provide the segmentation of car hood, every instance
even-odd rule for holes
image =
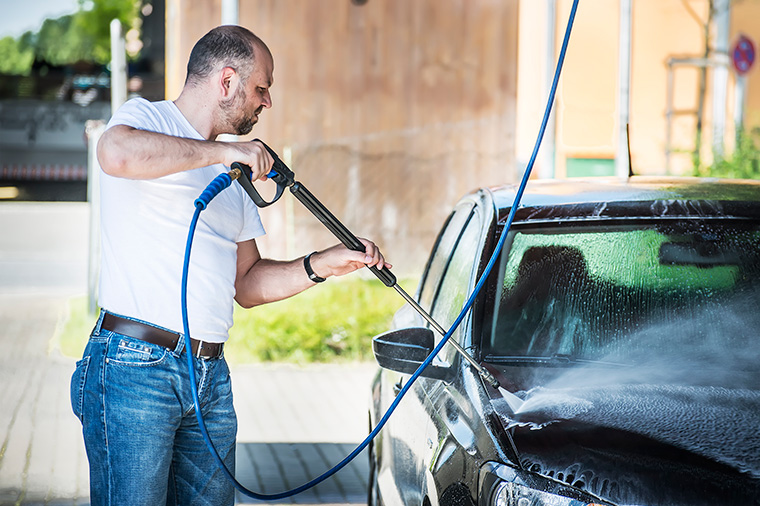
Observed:
[[[565,482],[618,504],[676,505],[687,504],[760,504],[760,391],[700,386],[654,385],[611,385],[569,389],[540,387],[520,393],[525,401],[515,414],[501,398],[492,402],[505,428],[510,429],[523,466],[526,470]]]

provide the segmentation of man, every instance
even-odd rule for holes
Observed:
[[[91,500],[93,505],[234,504],[234,490],[209,454],[197,426],[189,382],[182,330],[180,290],[184,251],[195,200],[212,179],[235,161],[250,165],[253,179],[265,179],[274,161],[260,142],[218,142],[218,134],[249,134],[264,109],[272,106],[269,90],[273,82],[273,58],[264,42],[243,27],[223,26],[213,29],[196,44],[189,58],[187,79],[178,100],[152,103],[142,99],[131,99],[113,116],[98,145],[98,157],[104,172],[101,185],[102,265],[99,304],[103,309],[71,381],[72,407],[81,421],[90,466]],[[372,242],[363,240],[367,253],[354,252],[340,245],[289,262],[261,258],[255,239],[264,233],[256,207],[236,183],[216,197],[201,215],[193,245],[188,292],[188,314],[199,396],[211,440],[229,469],[234,471],[236,423],[228,370],[221,351],[232,323],[233,299],[246,308],[289,297],[328,277],[346,274],[365,266],[390,267]]]

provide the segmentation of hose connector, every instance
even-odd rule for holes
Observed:
[[[237,179],[242,176],[242,172],[240,168],[234,167],[227,173],[232,181],[236,180]]]

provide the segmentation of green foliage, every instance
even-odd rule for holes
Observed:
[[[230,338],[225,348],[225,355],[230,362],[235,364],[272,361],[309,362],[349,361],[372,360],[371,337],[387,330],[393,315],[404,303],[394,290],[386,287],[376,280],[361,280],[354,275],[353,279],[333,279],[289,299],[247,310],[236,306]],[[88,314],[86,296],[70,300],[68,314],[63,320],[56,344],[64,355],[74,358],[81,356],[96,317]]]
[[[0,39],[0,73],[11,75],[28,75],[34,60],[34,52],[32,48],[24,47],[21,41],[9,36]]]
[[[34,39],[34,46],[36,59],[54,65],[63,65],[81,60],[88,60],[92,52],[92,40],[83,36],[77,29],[76,15],[68,15],[53,19],[46,19]]]
[[[246,310],[236,307],[233,326],[225,353],[231,362],[287,361],[294,362],[323,362],[339,360],[368,360],[372,359],[371,338],[375,335],[387,330],[393,315],[401,306],[403,302],[395,291],[386,287],[376,280],[344,279],[331,281],[317,286],[290,299]]]
[[[743,132],[739,135],[736,147],[734,151],[729,157],[722,159],[717,159],[712,166],[703,168],[696,168],[695,175],[700,176],[704,176],[739,179],[760,179],[760,134],[760,128],[755,127],[748,132]]]
[[[87,308],[88,304],[88,297],[78,297],[69,300],[67,314],[63,317],[63,321],[59,325],[59,331],[55,337],[55,344],[60,350],[63,355],[77,359],[81,357],[90,334],[96,320],[95,315],[90,315]]]
[[[134,28],[138,28],[139,20],[139,10],[142,0],[80,0],[80,9],[75,15],[73,27],[78,36],[78,42],[84,42],[89,45],[90,57],[86,60],[104,64],[110,60],[110,24],[113,19],[120,20],[125,31]]]
[[[65,65],[83,61],[99,64],[105,64],[110,61],[110,24],[113,19],[120,20],[125,30],[140,28],[139,9],[143,0],[80,0],[79,9],[76,13],[53,19],[45,19],[38,33],[27,32],[17,40],[9,37],[0,40],[0,73],[8,75],[29,75],[34,60],[54,65]]]

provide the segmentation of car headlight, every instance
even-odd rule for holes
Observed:
[[[595,506],[593,503],[589,503],[550,493],[537,490],[511,482],[502,482],[496,489],[492,498],[491,504],[495,506]]]

